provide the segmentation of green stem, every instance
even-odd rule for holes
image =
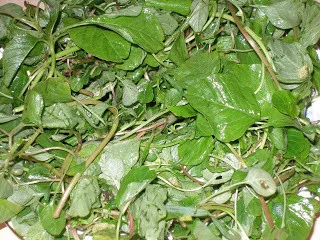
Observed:
[[[51,65],[50,70],[48,74],[48,78],[51,78],[53,76],[56,66],[56,55],[54,47],[54,42],[51,36],[49,43],[50,50],[51,54]]]
[[[32,135],[28,141],[19,152],[14,155],[18,156],[22,153],[23,153],[29,148],[39,135],[41,132],[38,128],[35,133]]]
[[[82,173],[78,173],[74,176],[62,197],[59,202],[53,215],[54,218],[58,218],[72,190],[79,180],[82,175],[82,174],[95,159],[100,153],[108,143],[115,133],[118,126],[119,122],[118,112],[116,108],[112,107],[109,107],[108,110],[112,112],[114,116],[113,124],[110,131],[109,132],[106,136],[104,140],[99,144],[97,148],[90,156],[86,161],[84,170]]]

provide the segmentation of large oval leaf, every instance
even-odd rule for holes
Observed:
[[[136,17],[127,17],[109,18],[105,16],[100,16],[86,20],[86,23],[96,24],[105,27],[114,31],[120,34],[124,38],[130,42],[138,45],[148,52],[156,53],[163,48],[163,44],[164,36],[161,26],[158,20],[148,9],[144,9],[140,15]]]
[[[102,28],[97,26],[89,25],[91,26],[82,26],[74,28],[68,30],[69,35],[77,45],[85,50],[89,53],[99,58],[107,61],[120,62],[124,59],[128,57],[130,52],[130,43],[117,34],[111,31]]]
[[[190,86],[187,90],[186,96],[191,106],[201,113],[208,121],[214,133],[215,137],[221,141],[228,142],[237,139],[242,136],[249,126],[260,119],[260,109],[257,101],[253,94],[249,92],[244,92],[235,81],[231,81],[224,75],[217,75],[210,80],[201,80],[196,84]]]

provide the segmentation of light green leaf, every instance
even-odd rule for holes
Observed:
[[[72,191],[70,195],[70,207],[68,211],[67,210],[67,215],[71,217],[85,217],[89,215],[92,208],[95,207],[99,207],[100,205],[100,188],[98,182],[96,178],[88,177],[82,177]]]
[[[7,115],[3,113],[0,112],[0,124],[3,123],[9,122],[18,118],[22,116],[20,115]]]
[[[209,155],[211,152],[213,148],[214,144],[213,138],[211,137],[199,137],[201,138],[190,140],[188,140],[181,144],[178,149],[179,153],[179,157],[181,158],[180,164],[185,165],[197,165],[208,159]]]
[[[135,165],[139,158],[139,152],[140,140],[129,140],[113,144],[109,144],[105,149],[102,154],[98,164],[101,168],[102,174],[98,177],[105,179],[109,185],[115,186],[118,190],[120,187],[120,182],[124,175],[126,175],[134,165]]]
[[[145,166],[142,166],[138,167],[132,168],[128,174],[124,176],[123,180],[121,181],[121,185],[115,200],[116,204],[121,210],[127,202],[131,200],[147,187],[148,184],[156,178],[156,172],[152,170],[149,170],[149,168]]]
[[[177,37],[170,51],[169,55],[169,59],[173,61],[176,65],[180,66],[188,57],[188,53],[184,37],[182,33]]]
[[[245,179],[245,183],[249,185],[260,195],[266,197],[268,197],[272,195],[277,191],[277,187],[273,179],[269,173],[262,169],[258,168],[249,168],[248,174],[247,175]]]
[[[302,160],[303,161],[308,157],[310,149],[310,143],[306,137],[304,136],[302,132],[294,128],[289,128],[287,131],[287,150],[284,156],[287,158],[298,158],[298,160]]]
[[[285,228],[288,235],[287,239],[290,240],[303,239],[307,239],[313,224],[314,214],[319,208],[315,206],[319,203],[315,199],[302,197],[295,194],[290,194],[286,196],[286,205],[284,204],[283,199],[283,195],[280,195],[275,199],[267,203],[270,209],[276,226],[280,228],[283,217],[285,217]],[[286,211],[284,211],[284,207],[286,207]]]
[[[210,125],[207,119],[201,114],[197,114],[196,123],[196,135],[199,136],[210,136],[214,135],[214,131],[212,127]]]
[[[304,48],[308,48],[306,47],[316,44],[318,40],[319,42],[320,36],[320,5],[318,4],[314,4],[311,6],[308,4],[306,4],[306,8],[302,19],[302,24],[299,42]]]
[[[41,240],[54,240],[55,238],[47,232],[45,230],[42,225],[40,221],[30,227],[28,232],[27,233],[25,237],[25,240],[36,240],[34,239]]]
[[[261,117],[267,117],[272,107],[271,99],[273,94],[276,90],[275,84],[267,72],[267,70],[262,68],[261,64],[238,64],[232,66],[231,70],[228,71],[228,74],[231,74],[230,79],[236,82],[240,85],[246,88],[246,91],[249,91],[254,94],[259,104],[261,111]]]
[[[276,109],[277,108],[281,113],[288,115],[292,117],[297,117],[299,113],[299,109],[297,105],[296,104],[296,100],[293,95],[290,91],[280,90],[279,90],[272,95],[272,103]]]
[[[42,124],[41,123],[41,117],[44,107],[44,101],[41,95],[35,91],[31,91],[33,90],[29,91],[25,100],[24,109],[22,116],[22,118],[23,122],[28,123],[32,123],[38,125]]]
[[[212,231],[210,231],[210,230],[204,223],[199,220],[201,219],[196,219],[193,224],[192,229],[192,234],[194,238],[194,239],[198,240],[205,239],[216,239],[216,237]]]
[[[74,109],[66,104],[62,103],[57,103],[45,108],[43,114],[42,119],[42,123],[43,127],[50,128],[55,128],[72,129],[78,122],[78,116],[75,112]]]
[[[39,39],[28,33],[23,31],[20,31],[6,46],[5,50],[3,54],[3,83],[7,86],[9,86],[11,82],[23,61],[27,56],[28,54],[34,47],[39,40]]]
[[[304,13],[304,5],[301,1],[287,0],[285,1],[279,1],[267,6],[256,6],[261,10],[268,16],[268,20],[275,26],[282,29],[289,29],[295,27],[299,25],[302,19],[302,17]]]
[[[166,223],[165,219],[166,215],[166,209],[164,203],[167,198],[167,193],[166,189],[160,186],[156,185],[147,186],[144,194],[137,199],[131,207],[132,214],[139,222],[139,234],[141,237],[145,237],[146,240],[163,239],[165,235]]]
[[[186,97],[192,107],[201,113],[208,121],[211,127],[214,132],[214,136],[221,141],[228,142],[237,139],[243,135],[244,133],[252,124],[260,119],[260,111],[258,103],[253,94],[249,92],[244,92],[236,82],[232,81],[225,75],[217,75],[210,80],[202,80],[187,89]]]
[[[84,21],[87,23],[92,24],[96,24],[114,31],[121,35],[125,39],[130,42],[138,45],[148,52],[156,53],[163,48],[163,43],[164,37],[162,29],[160,24],[156,17],[148,9],[144,9],[139,16],[135,17],[120,17],[111,19],[105,16],[98,16]]]
[[[41,211],[40,215],[40,220],[43,227],[47,232],[53,235],[60,235],[65,228],[66,222],[65,213],[63,210],[61,213],[59,217],[60,218],[53,218],[53,215],[55,211],[56,207],[55,205],[51,204],[47,206]]]
[[[71,91],[69,85],[60,77],[56,77],[58,78],[50,78],[37,84],[33,89],[35,91],[39,93],[42,97],[44,101],[45,106],[49,106],[55,103],[58,103],[69,102],[73,100],[71,96]]]
[[[205,24],[207,20],[209,13],[209,1],[207,0],[195,0],[192,2],[191,9],[191,16],[189,20],[190,27],[196,32],[200,32]]]
[[[180,117],[187,118],[191,117],[196,116],[197,112],[188,104],[186,105],[172,106],[168,106],[168,109],[176,116]]]
[[[179,25],[177,21],[172,15],[168,13],[163,13],[165,14],[157,15],[156,16],[160,23],[165,35],[169,35],[168,36],[174,33],[174,32],[178,27]]]
[[[297,83],[301,83],[307,80],[310,76],[313,70],[312,62],[310,57],[304,48],[298,43],[286,43],[279,40],[275,40],[272,42],[270,42],[269,46],[271,50],[271,55],[273,59],[278,76],[280,81],[287,84]]]
[[[7,180],[5,178],[3,173],[1,173],[0,176],[0,198],[7,198],[12,195],[13,191],[13,188],[11,183]]]
[[[276,109],[277,108],[272,108],[270,111],[268,123],[271,126],[280,128],[278,127],[282,127],[291,126],[298,128],[301,128],[301,126],[297,119],[287,115],[283,114]]]
[[[132,81],[128,80],[123,80],[122,82],[124,86],[123,91],[123,93],[122,102],[124,106],[129,106],[133,104],[138,100],[138,96],[139,92],[137,87]]]
[[[146,56],[146,52],[144,52],[141,48],[133,46],[131,46],[131,49],[130,54],[128,58],[124,60],[124,62],[115,66],[119,69],[126,70],[130,71],[135,69],[141,65],[143,61]]]
[[[114,18],[124,16],[136,17],[137,16],[141,13],[142,9],[142,6],[138,5],[131,5],[126,8],[114,11],[109,13],[108,11],[105,15],[110,18]]]
[[[177,82],[181,88],[186,88],[192,85],[197,84],[198,80],[206,78],[214,73],[218,73],[220,69],[220,59],[216,51],[212,53],[199,53],[191,57],[180,66],[177,70],[176,74],[175,74]]]
[[[89,25],[91,26],[82,26],[74,28],[67,30],[70,36],[77,45],[85,50],[89,53],[99,58],[107,61],[120,62],[124,59],[128,57],[130,52],[130,46],[131,44],[116,33],[102,28],[98,26]]]
[[[190,13],[191,0],[178,0],[180,1],[172,0],[146,0],[145,2],[147,6],[149,6],[178,13],[182,15],[188,15],[189,11]]]
[[[21,211],[24,208],[21,206],[16,204],[9,201],[5,199],[1,199],[0,197],[0,209],[1,213],[0,218],[0,223],[2,223],[9,220]]]

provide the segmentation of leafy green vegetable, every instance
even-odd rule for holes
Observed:
[[[89,236],[97,239],[306,239],[311,230],[314,217],[319,210],[318,200],[299,196],[304,186],[314,195],[319,195],[320,128],[317,119],[307,119],[306,113],[314,98],[318,98],[320,66],[317,54],[319,39],[320,4],[316,1],[281,0],[277,1],[257,0],[210,1],[206,0],[116,0],[46,0],[35,6],[25,3],[25,10],[14,4],[0,5],[0,88],[0,198],[1,222],[12,221],[13,228],[24,239],[85,239]]]

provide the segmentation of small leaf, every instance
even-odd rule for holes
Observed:
[[[262,169],[258,168],[249,168],[249,170],[246,178],[245,179],[245,183],[249,185],[260,195],[266,197],[268,197],[272,195],[276,192],[277,188],[277,187],[273,179],[269,173]]]
[[[141,65],[143,61],[146,56],[146,52],[144,52],[141,48],[133,46],[131,46],[131,49],[130,54],[128,58],[124,60],[125,61],[121,64],[116,65],[116,68],[124,70],[130,71],[135,69]]]
[[[187,118],[191,117],[196,116],[197,112],[188,104],[187,105],[175,106],[168,106],[168,109],[176,116],[180,117]]]
[[[9,201],[5,199],[1,199],[0,197],[0,213],[1,211],[0,219],[0,223],[2,223],[9,220],[20,212],[23,208],[23,207]]]
[[[82,26],[74,28],[67,30],[70,36],[77,46],[81,47],[89,53],[99,58],[107,61],[120,62],[124,59],[128,57],[130,52],[130,46],[131,44],[116,33],[102,28],[98,26]]]
[[[177,65],[180,66],[188,57],[188,53],[184,37],[182,33],[177,37],[170,51],[169,58],[171,60]]]
[[[146,0],[145,2],[147,6],[149,6],[178,13],[182,15],[188,15],[189,11],[190,13],[191,0],[178,0],[180,1],[172,0]]]
[[[207,0],[195,0],[192,2],[191,9],[192,13],[190,18],[189,23],[192,29],[196,32],[200,32],[205,24],[207,20],[209,13],[209,1]]]
[[[310,143],[306,137],[304,136],[302,132],[298,130],[293,128],[289,128],[287,132],[287,150],[284,156],[287,158],[291,158],[294,157],[299,159],[300,160],[304,160],[308,157],[310,149]]]
[[[151,102],[153,100],[154,96],[152,85],[150,81],[145,79],[142,79],[139,83],[137,87],[138,89],[139,94],[138,95],[138,101],[143,104]]]
[[[107,11],[106,16],[110,18],[114,18],[124,16],[136,17],[137,16],[141,13],[142,9],[142,6],[138,5],[131,5],[126,8],[114,11],[110,13],[108,12]]]
[[[179,156],[181,159],[180,164],[185,165],[197,165],[208,159],[209,155],[211,152],[213,148],[214,144],[213,138],[211,137],[199,137],[201,138],[190,140],[188,140],[181,144],[178,149],[179,151]]]
[[[130,171],[123,179],[121,182],[121,185],[115,200],[116,204],[118,205],[121,210],[127,202],[131,200],[137,195],[144,189],[146,188],[148,184],[156,178],[156,172],[152,170],[149,170],[149,168],[145,166],[142,166],[131,169]]]
[[[41,211],[40,215],[40,220],[43,227],[47,232],[53,235],[60,235],[64,229],[66,224],[66,220],[64,211],[63,210],[59,217],[60,218],[53,218],[53,215],[56,208],[56,206],[52,204],[51,204],[47,206]]]
[[[299,113],[299,109],[297,105],[296,106],[296,101],[292,93],[288,91],[283,90],[279,90],[272,95],[272,102],[275,108],[276,108],[282,113],[288,115],[292,117],[297,117]]]
[[[138,100],[138,96],[139,92],[137,87],[132,81],[128,80],[123,80],[122,82],[124,86],[123,91],[123,93],[122,102],[124,106],[129,106],[133,104]]]
[[[42,124],[41,123],[41,117],[44,107],[44,101],[41,95],[35,91],[31,91],[33,90],[29,91],[25,101],[24,109],[22,117],[24,123],[32,123],[38,125]]]
[[[270,111],[268,124],[271,126],[275,127],[279,127],[292,126],[298,128],[300,128],[301,127],[297,119],[281,113],[276,108],[272,108]]]

